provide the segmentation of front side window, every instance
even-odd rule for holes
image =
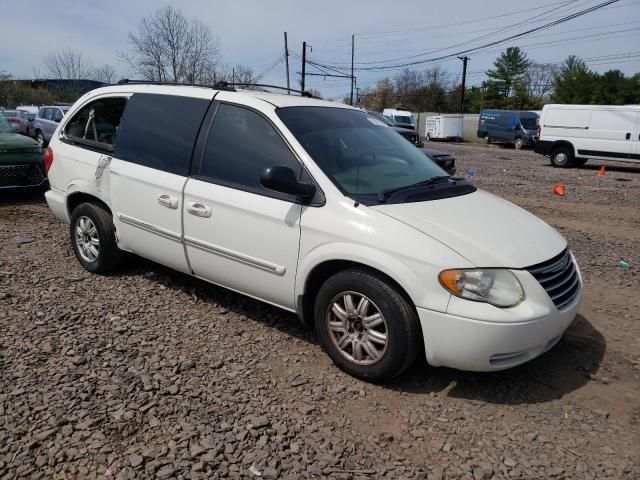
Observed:
[[[326,107],[286,107],[277,110],[277,114],[321,169],[346,195],[373,201],[387,201],[389,196],[395,196],[389,201],[419,201],[419,199],[444,198],[443,189],[449,189],[446,196],[457,196],[451,189],[458,186],[460,182],[449,182],[447,173],[391,128],[370,117],[366,113],[349,109]],[[422,197],[415,197],[418,182],[424,184],[426,190],[420,193]],[[407,195],[396,195],[395,189],[411,188],[406,189]],[[438,193],[431,192],[437,182]],[[470,193],[461,190],[459,194]]]
[[[43,118],[46,120],[52,120],[53,109],[51,108],[46,108],[45,110],[44,108]]]
[[[266,119],[256,112],[242,107],[225,104],[221,104],[217,110],[205,148],[200,175],[221,183],[257,191],[261,191],[260,178],[265,169],[272,166],[283,165],[293,169],[298,178],[301,173],[301,165],[276,130]]]
[[[90,103],[78,111],[65,126],[65,135],[72,140],[81,140],[97,143],[108,148],[113,147],[118,133],[119,127],[126,103],[126,98],[116,98],[110,97],[100,99]],[[63,113],[58,109],[56,109],[61,120]]]
[[[117,158],[144,166],[183,176],[188,176],[193,148],[203,119],[211,100],[197,98],[157,94],[136,93],[129,98],[119,131],[114,153]]]
[[[520,117],[520,122],[523,128],[527,130],[534,130],[537,128],[538,124],[538,119],[534,117]]]

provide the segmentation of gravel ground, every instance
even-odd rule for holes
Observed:
[[[67,227],[54,219],[39,195],[3,192],[0,202],[0,479],[17,478],[345,478],[459,478],[475,480],[497,478],[640,478],[640,296],[635,294],[640,286],[640,168],[607,163],[607,176],[598,178],[596,164],[573,170],[556,170],[536,153],[492,146],[438,144],[433,146],[456,154],[460,174],[473,169],[473,183],[535,212],[566,235],[582,268],[586,295],[579,315],[557,347],[529,364],[501,373],[481,374],[427,367],[423,359],[390,385],[376,386],[360,382],[338,371],[323,353],[312,332],[301,327],[293,315],[134,257],[116,274],[108,277],[92,276],[81,269],[69,246]],[[550,193],[555,183],[566,184],[565,198]],[[621,258],[635,266],[630,271],[617,268]]]

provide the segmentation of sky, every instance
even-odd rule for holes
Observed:
[[[41,59],[48,53],[69,49],[80,51],[94,66],[111,64],[122,77],[133,78],[126,65],[118,60],[118,52],[128,50],[127,33],[136,31],[140,20],[162,6],[171,5],[208,26],[218,40],[224,63],[245,64],[264,75],[262,82],[285,85],[283,32],[288,31],[291,83],[298,85],[303,40],[309,44],[308,57],[341,73],[350,74],[351,52],[351,35],[355,35],[355,54],[357,86],[368,89],[385,76],[394,78],[402,69],[362,70],[427,60],[472,48],[519,33],[601,3],[606,0],[540,0],[536,2],[515,2],[511,0],[399,1],[387,0],[268,0],[219,1],[205,0],[160,1],[156,0],[0,0],[0,69],[18,78],[32,78],[35,72],[46,75]],[[534,61],[560,63],[570,54],[581,56],[592,69],[599,72],[617,68],[630,75],[640,71],[640,0],[620,0],[613,4],[556,26],[501,44],[469,53],[467,85],[479,85],[498,54],[508,46],[520,46]],[[307,88],[317,89],[327,98],[341,99],[350,92],[349,78],[307,77]],[[448,59],[424,62],[410,67],[420,70],[437,66],[446,71],[451,82],[459,82],[463,63],[454,56]],[[318,69],[307,65],[307,72],[322,73]]]

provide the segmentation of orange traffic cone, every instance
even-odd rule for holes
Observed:
[[[561,184],[556,184],[553,189],[553,193],[559,196],[564,196],[565,194],[565,185]]]
[[[602,165],[598,172],[597,176],[602,177],[604,177],[606,173],[604,164]]]

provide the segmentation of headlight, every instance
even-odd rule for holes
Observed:
[[[454,269],[442,271],[439,275],[440,284],[454,295],[470,300],[484,302],[500,307],[510,307],[516,305],[524,299],[524,292],[520,283],[513,273],[508,270],[500,269],[474,269],[470,270]]]

